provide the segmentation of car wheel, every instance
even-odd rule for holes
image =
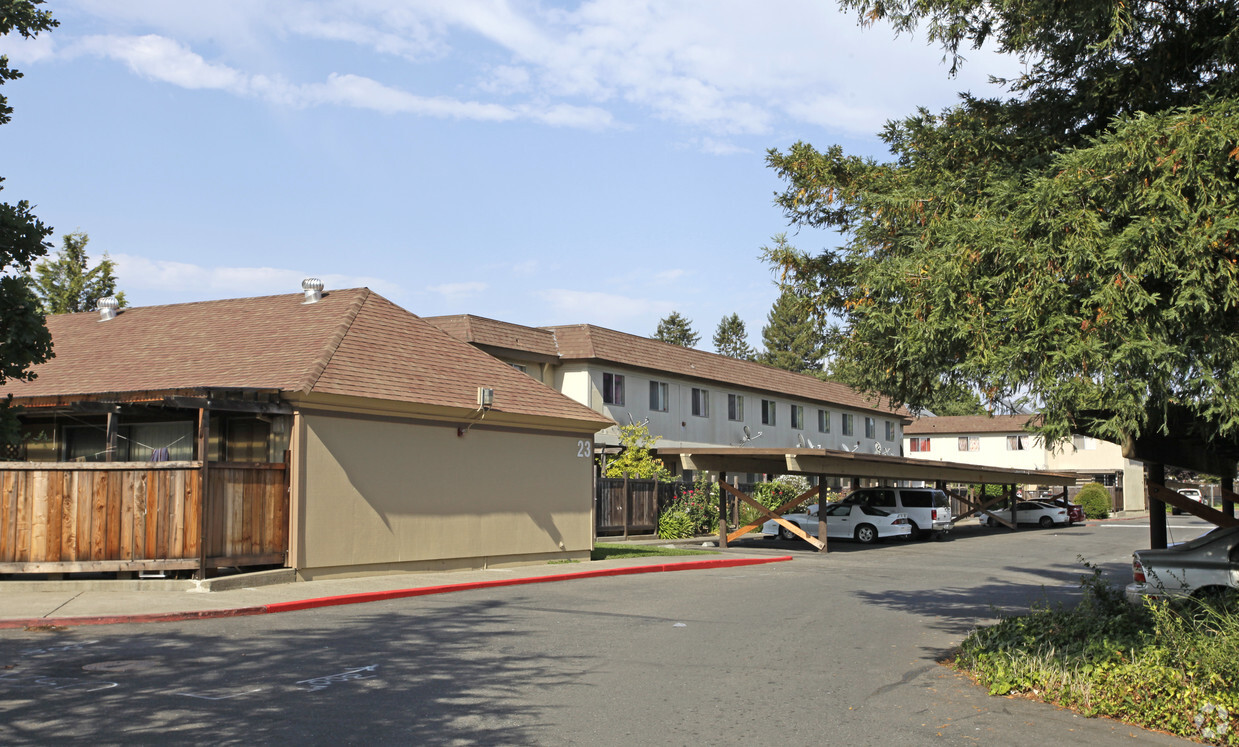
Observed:
[[[910,537],[913,539],[924,539],[925,534],[919,527],[915,521],[910,521],[911,529]]]
[[[1039,525],[1043,528],[1048,528],[1052,526],[1054,522],[1049,516],[1042,516],[1039,520]]]
[[[859,542],[866,544],[870,544],[876,542],[878,538],[878,532],[874,526],[866,524],[862,524],[855,529],[855,539]]]
[[[787,540],[799,539],[799,537],[791,532],[787,527],[780,526],[779,531],[779,535],[782,539]],[[800,525],[796,525],[797,527]]]

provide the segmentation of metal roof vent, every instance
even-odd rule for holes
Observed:
[[[321,300],[324,284],[322,280],[315,278],[307,278],[302,281],[301,285],[305,295],[302,303],[305,304],[315,303]]]
[[[114,297],[107,297],[97,300],[97,309],[100,313],[100,321],[106,321],[115,318],[118,312],[119,304],[118,300]]]

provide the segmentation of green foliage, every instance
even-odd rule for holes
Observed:
[[[44,315],[39,311],[37,298],[24,277],[36,259],[46,254],[48,244],[45,239],[53,231],[32,214],[28,201],[19,201],[16,205],[0,202],[0,386],[9,380],[26,381],[34,378],[28,368],[52,357],[51,338],[46,329]],[[48,12],[39,8],[42,0],[0,0],[0,36],[16,33],[25,38],[31,38],[58,25]],[[21,439],[15,413],[9,397],[0,401],[0,442],[11,443]],[[8,67],[8,56],[0,55],[0,84],[22,77],[22,72]],[[0,94],[0,124],[8,123],[13,111],[5,95]]]
[[[663,513],[681,513],[687,516],[692,529],[690,536],[717,532],[719,517],[719,488],[717,484],[700,478],[692,488],[681,492],[676,498],[664,507]],[[660,516],[660,532],[661,530],[661,514]]]
[[[817,320],[838,319],[826,335],[842,379],[901,403],[922,404],[942,385],[978,391],[989,405],[1028,394],[1038,399],[1044,418],[1037,430],[1053,444],[1079,431],[1120,443],[1168,425],[1167,411],[1183,406],[1204,436],[1239,441],[1239,333],[1239,222],[1236,148],[1239,144],[1239,77],[1232,73],[1239,46],[1236,2],[1132,4],[1043,0],[845,0],[868,21],[884,18],[905,29],[922,22],[950,54],[987,38],[1029,60],[1025,73],[1009,84],[1014,95],[1005,100],[962,97],[959,104],[936,115],[922,109],[881,133],[893,156],[887,164],[847,155],[837,146],[820,151],[803,142],[769,154],[768,163],[788,185],[776,198],[793,225],[841,230],[846,244],[813,256],[779,243],[765,255],[813,306]]]
[[[1080,504],[1086,518],[1095,519],[1103,519],[1108,517],[1111,504],[1111,496],[1105,487],[1099,483],[1094,482],[1084,485],[1074,501]]]
[[[88,235],[82,232],[74,232],[63,236],[63,249],[54,257],[39,262],[35,267],[34,289],[40,298],[42,311],[47,314],[71,313],[96,310],[98,299],[115,296],[121,308],[126,305],[123,292],[117,294],[114,262],[105,253],[103,259],[93,269],[88,269],[86,246],[89,240]]]
[[[748,345],[746,326],[737,314],[734,313],[721,319],[713,337],[713,342],[716,352],[722,355],[743,360],[751,360],[754,356],[754,350]]]
[[[694,348],[700,339],[700,335],[694,332],[691,327],[691,321],[681,315],[676,310],[660,321],[653,339],[687,348]]]
[[[962,645],[954,666],[969,672],[994,694],[1027,693],[1091,716],[1103,716],[1215,744],[1239,745],[1239,689],[1232,673],[1239,671],[1239,615],[1232,609],[1191,600],[1176,606],[1159,601],[1140,608],[1127,604],[1121,589],[1105,583],[1096,567],[1081,581],[1085,594],[1077,607],[1034,608],[1029,614],[1005,618],[997,625],[974,632]]]
[[[662,539],[685,539],[695,536],[696,530],[693,518],[684,510],[666,510],[658,517],[657,536]]]
[[[619,427],[620,435],[619,439],[623,450],[619,455],[607,462],[604,476],[611,478],[657,479],[663,481],[669,481],[674,477],[662,461],[654,458],[649,450],[661,437],[650,435],[647,424],[639,423]]]

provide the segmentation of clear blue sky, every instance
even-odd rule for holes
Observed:
[[[952,104],[957,90],[996,96],[986,76],[1016,72],[1016,62],[977,52],[955,80],[923,36],[897,38],[885,25],[863,30],[829,1],[597,0],[572,4],[510,0],[400,0],[176,2],[164,0],[50,0],[61,26],[31,42],[5,37],[3,51],[26,76],[5,86],[15,118],[1,129],[3,201],[30,200],[55,233],[88,232],[91,257],[109,253],[131,306],[292,292],[311,274],[332,288],[367,286],[421,316],[469,313],[530,325],[592,323],[647,336],[672,309],[692,319],[706,350],[720,317],[739,313],[755,345],[777,291],[759,250],[788,225],[771,200],[780,184],[764,164],[765,151],[801,140],[884,158],[877,134],[885,120]],[[800,233],[792,243],[813,251],[838,241],[831,233]]]

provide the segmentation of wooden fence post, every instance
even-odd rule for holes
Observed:
[[[207,406],[199,409],[199,426],[198,430],[199,456],[201,461],[200,494],[199,509],[200,513],[199,550],[199,568],[196,575],[199,580],[205,580],[207,571],[207,561],[209,530],[208,516],[211,496],[208,481],[210,413]]]

